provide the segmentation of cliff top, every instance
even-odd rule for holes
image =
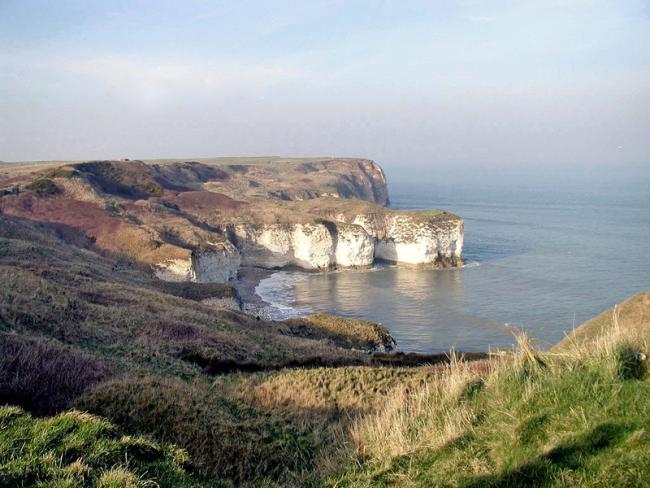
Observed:
[[[601,336],[612,332],[615,327],[634,334],[648,335],[650,326],[650,292],[641,292],[626,300],[615,308],[611,308],[582,324],[550,350],[554,352],[564,352],[575,346],[587,346],[592,344]]]
[[[457,225],[459,218],[442,210],[397,212],[386,207],[388,200],[386,178],[380,166],[371,160],[343,158],[208,158],[197,161],[180,160],[57,162],[19,163],[0,169],[0,212],[54,226],[77,244],[126,255],[144,263],[155,264],[165,260],[187,260],[194,249],[227,245],[226,227],[231,224],[283,224],[312,223],[322,220],[350,222],[356,215],[363,214],[373,218],[394,215],[409,215],[409,222],[442,227],[447,223]]]

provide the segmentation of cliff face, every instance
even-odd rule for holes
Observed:
[[[234,226],[233,231],[244,265],[272,268],[292,266],[310,270],[329,269],[335,267],[360,267],[372,265],[374,257],[374,241],[360,226],[331,222],[315,222],[303,224],[268,224],[254,225],[246,224]]]
[[[306,224],[242,224],[232,227],[232,235],[242,257],[242,264],[270,268],[294,266],[312,270],[320,269],[371,266],[375,259],[403,265],[441,267],[459,265],[461,261],[463,242],[463,220],[444,212],[400,212],[382,208],[368,206],[365,213],[355,214],[349,217],[343,214],[329,215],[328,219]]]
[[[240,265],[276,268],[291,266],[311,270],[321,270],[339,267],[367,267],[377,260],[412,266],[450,266],[460,264],[463,242],[463,221],[457,217],[442,211],[395,211],[387,208],[388,194],[385,174],[376,162],[359,159],[334,159],[294,160],[257,158],[248,160],[221,159],[204,162],[121,162],[104,161],[74,164],[18,174],[0,181],[0,212],[52,226],[78,244],[121,255],[151,265],[155,275],[161,279],[171,281],[224,282],[236,277]]]
[[[464,228],[463,221],[453,216],[442,218],[438,215],[430,215],[426,212],[394,212],[382,216],[361,214],[355,217],[353,222],[359,225],[376,239],[375,258],[396,264],[417,265],[451,266],[460,264],[464,237]]]

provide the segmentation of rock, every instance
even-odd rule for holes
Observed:
[[[276,268],[288,266],[294,266],[310,270],[320,270],[338,267],[360,267],[372,265],[374,257],[374,240],[358,225],[333,222],[315,222],[311,223],[283,224],[266,224],[254,225],[246,224],[236,225],[233,229],[241,256],[243,265],[267,268]]]
[[[335,252],[335,258],[337,267],[366,267],[373,264],[375,253],[375,243],[373,238],[359,225],[340,223],[336,223],[335,228],[337,232],[337,238]]]
[[[462,219],[453,224],[442,227],[433,222],[420,219],[411,215],[401,215],[397,214],[386,219],[386,227],[385,238],[377,240],[375,255],[377,259],[399,264],[414,265],[432,265],[449,266],[457,264],[461,258],[464,236]]]
[[[156,277],[165,281],[192,281],[202,283],[224,283],[236,277],[241,261],[239,251],[228,241],[202,249],[192,251],[188,250],[186,259],[178,258],[163,260],[154,267]]]
[[[315,221],[310,223],[256,224],[238,224],[231,228],[244,265],[271,268],[294,266],[310,270],[320,270],[338,267],[360,267],[369,266],[376,260],[411,266],[426,266],[439,267],[454,266],[461,262],[464,233],[462,219],[441,211],[395,211],[366,204],[370,212],[358,214],[325,213],[328,220]]]
[[[451,266],[459,264],[461,260],[464,236],[464,225],[462,220],[450,214],[438,212],[422,211],[387,211],[383,213],[361,214],[357,215],[352,219],[354,223],[364,228],[367,233],[375,239],[375,259],[398,264],[421,266]],[[339,217],[345,219],[344,214]]]
[[[217,283],[224,283],[237,277],[238,270],[241,263],[241,258],[238,250],[229,241],[213,248],[201,251],[195,251],[192,255],[192,267],[194,271],[194,281],[202,283],[216,282]]]

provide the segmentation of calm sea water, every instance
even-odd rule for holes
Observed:
[[[650,190],[643,184],[622,188],[554,186],[521,188],[498,185],[466,187],[454,185],[391,182],[391,207],[398,209],[444,208],[464,217],[465,223],[464,269],[416,270],[382,265],[366,271],[339,271],[319,274],[279,271],[261,282],[257,289],[259,296],[278,307],[279,315],[320,311],[381,322],[391,331],[400,350],[422,352],[446,351],[453,347],[459,350],[475,351],[513,345],[512,330],[523,329],[547,344],[556,342],[577,325],[637,292],[650,289]]]

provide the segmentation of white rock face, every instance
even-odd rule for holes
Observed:
[[[154,273],[156,277],[164,281],[178,282],[187,281],[194,281],[195,274],[192,265],[191,255],[186,259],[169,259],[157,264],[154,269]]]
[[[337,267],[367,266],[373,263],[374,249],[374,241],[360,226],[341,223],[328,223],[275,224],[254,226],[245,224],[235,226],[234,230],[242,260],[242,264],[267,268],[294,266],[311,270],[326,269]]]
[[[224,283],[232,279],[236,278],[241,261],[239,252],[230,242],[226,245],[221,245],[216,249],[211,249],[201,252],[194,252],[192,255],[192,266],[194,273],[194,281],[202,283],[216,282],[217,283]]]
[[[189,252],[186,259],[170,259],[158,265],[156,274],[159,278],[170,281],[225,282],[236,277],[240,265],[255,266],[269,269],[293,266],[309,270],[323,270],[338,267],[368,267],[377,259],[412,266],[449,266],[457,264],[460,260],[463,246],[463,220],[452,218],[441,218],[439,214],[423,212],[386,212],[356,215],[346,223],[344,214],[335,216],[340,221],[320,221],[290,224],[237,224],[230,228],[237,247],[225,239],[200,251]]]
[[[288,225],[277,224],[258,226],[243,224],[234,227],[237,244],[241,257],[241,265],[256,266],[266,268],[275,268],[287,266],[292,264],[293,254],[293,229]]]
[[[337,234],[337,238],[335,256],[337,266],[344,267],[362,267],[369,266],[374,262],[375,246],[374,239],[360,226],[341,223],[336,224]]]
[[[203,283],[224,283],[237,276],[241,260],[239,252],[231,243],[226,241],[199,251],[187,251],[187,259],[169,259],[157,264],[155,268],[155,274],[160,280],[177,282],[186,281],[191,281]]]
[[[449,228],[441,228],[431,222],[414,222],[414,219],[407,215],[396,215],[387,219],[386,234],[384,238],[378,240],[375,254],[377,258],[387,261],[412,265],[422,265],[450,263],[461,256],[463,241],[463,230],[462,221]]]
[[[268,268],[295,266],[305,269],[314,270],[338,267],[362,267],[371,265],[375,259],[406,265],[421,266],[447,266],[457,264],[461,258],[463,243],[463,222],[459,219],[444,219],[437,215],[424,212],[387,212],[375,214],[355,216],[350,223],[346,223],[343,214],[335,217],[340,220],[323,223],[252,225],[242,224],[234,227],[238,247],[242,257],[242,264]]]
[[[426,212],[394,212],[383,215],[358,215],[354,218],[353,222],[361,226],[370,235],[375,238],[375,258],[394,263],[410,265],[450,265],[455,264],[461,259],[464,235],[463,220],[441,220],[434,218],[427,218]]]
[[[293,257],[292,264],[307,269],[326,269],[335,265],[334,250],[334,241],[329,229],[324,224],[296,224],[293,231]]]

